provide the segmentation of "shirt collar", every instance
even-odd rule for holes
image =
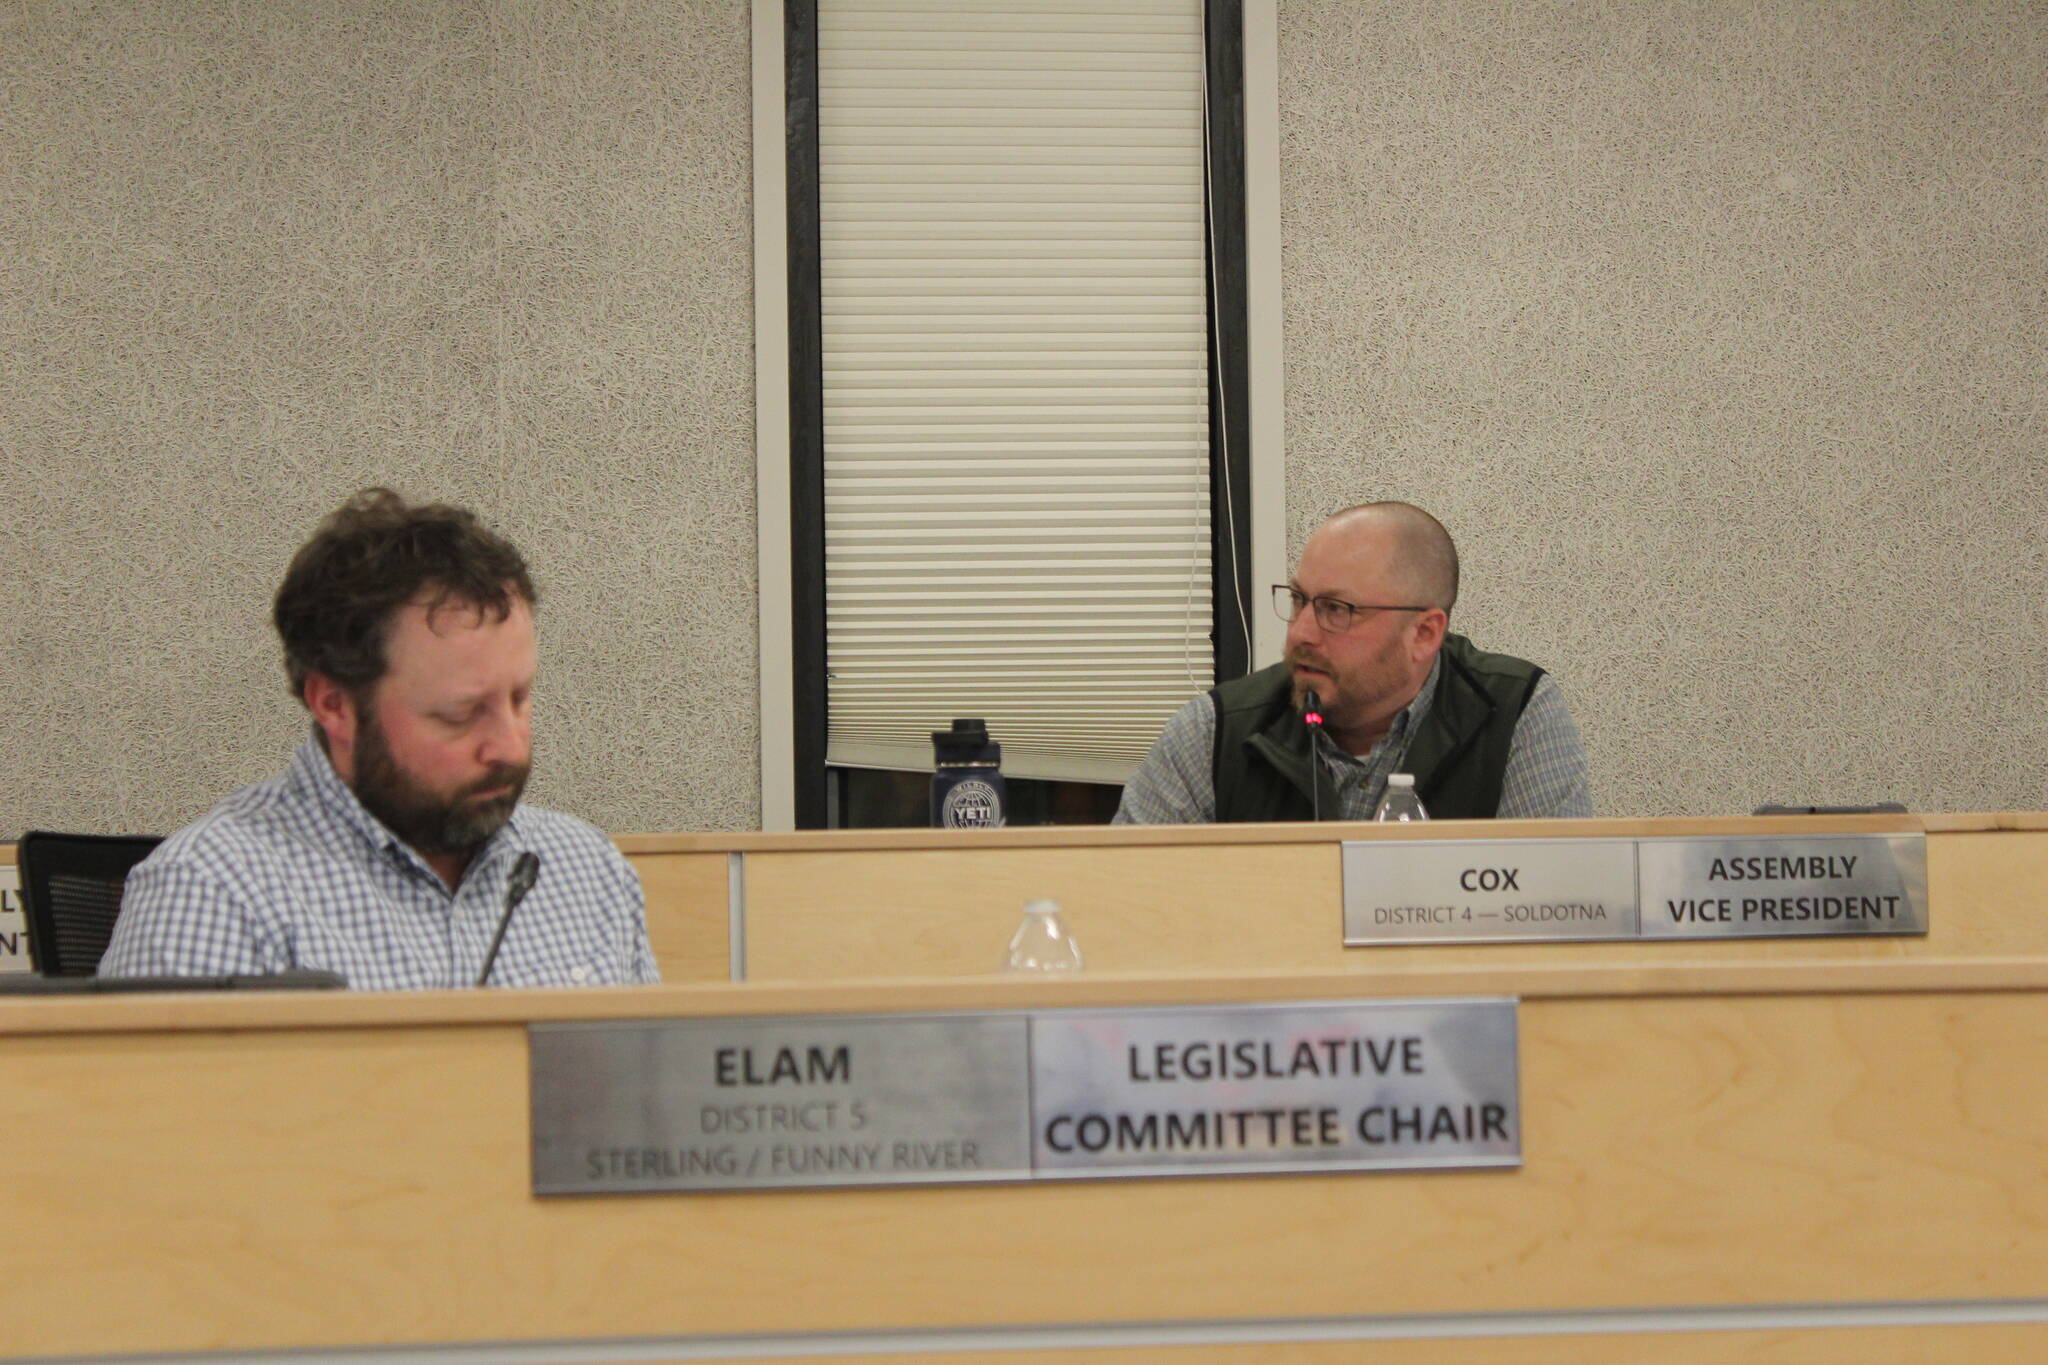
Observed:
[[[290,765],[293,781],[372,848],[410,865],[439,882],[439,878],[417,852],[368,811],[335,770],[330,757],[316,731],[299,746]],[[502,858],[515,856],[526,847],[524,806],[519,804],[504,827],[476,854],[464,878]]]

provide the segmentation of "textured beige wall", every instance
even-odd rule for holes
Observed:
[[[290,551],[329,507],[370,481],[475,505],[526,549],[543,590],[540,758],[533,795],[617,829],[750,828],[757,822],[747,4],[742,0],[574,4],[556,0],[75,3],[11,0],[0,6],[0,529],[0,837],[30,826],[163,830],[189,819],[234,785],[273,772],[302,730],[267,628],[268,601]]]
[[[2048,9],[2040,4],[1378,4],[1283,0],[1280,19],[1290,527],[1296,545],[1322,510],[1373,496],[1408,496],[1439,510],[1463,538],[1469,574],[1460,627],[1553,666],[1577,703],[1607,813],[1725,812],[1765,799],[1904,799],[1924,809],[2048,806]],[[164,0],[104,5],[8,0],[0,20],[0,834],[27,826],[169,829],[235,784],[272,772],[300,730],[267,634],[267,603],[286,556],[322,512],[365,481],[474,502],[530,550],[546,592],[540,798],[621,829],[750,827],[757,821],[747,12],[744,0],[611,3]]]
[[[1770,798],[1832,803],[1893,797],[1925,810],[2048,806],[2048,50],[2048,4],[1860,3],[1360,4],[1349,0],[1281,0],[1281,166],[1290,536],[1295,547],[1326,510],[1373,497],[1406,497],[1437,510],[1461,540],[1468,576],[1456,627],[1555,669],[1587,733],[1603,814],[1728,813]]]

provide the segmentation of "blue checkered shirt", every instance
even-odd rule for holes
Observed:
[[[1517,724],[1510,746],[1497,818],[1585,818],[1593,814],[1588,767],[1578,732],[1557,685],[1547,672],[1540,677]],[[1214,752],[1216,717],[1214,698],[1206,693],[1193,699],[1171,718],[1142,765],[1126,784],[1114,823],[1195,824],[1215,821]],[[1387,734],[1363,757],[1346,754],[1321,730],[1316,737],[1317,754],[1334,779],[1341,809],[1322,813],[1327,820],[1370,820],[1382,798],[1388,775],[1402,770],[1415,729],[1432,708],[1442,665],[1440,657],[1414,700],[1395,719]]]
[[[337,775],[317,739],[306,740],[282,775],[237,791],[195,823],[171,836],[130,874],[114,936],[99,969],[102,975],[230,975],[306,968],[339,971],[352,987],[374,989],[450,988],[474,984],[502,912],[509,874],[521,852],[534,851],[541,860],[538,880],[514,913],[490,978],[493,987],[590,986],[657,982],[659,978],[647,936],[642,893],[636,873],[601,830],[570,816],[523,805],[475,857],[453,894],[432,869],[366,810]]]

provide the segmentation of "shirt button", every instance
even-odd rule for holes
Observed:
[[[585,981],[589,975],[589,968],[584,965],[578,965],[572,968],[569,975],[572,981],[580,983]]]

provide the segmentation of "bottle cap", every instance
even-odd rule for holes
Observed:
[[[1414,776],[1410,774],[1397,772],[1389,775],[1387,782],[1390,787],[1399,787],[1412,788],[1414,784]]]
[[[1000,745],[991,742],[985,721],[978,718],[954,719],[950,731],[931,731],[936,763],[940,765],[963,765],[995,767],[1000,765]]]
[[[1038,899],[1027,902],[1024,907],[1025,914],[1054,915],[1060,913],[1060,907],[1057,901],[1049,899]]]

